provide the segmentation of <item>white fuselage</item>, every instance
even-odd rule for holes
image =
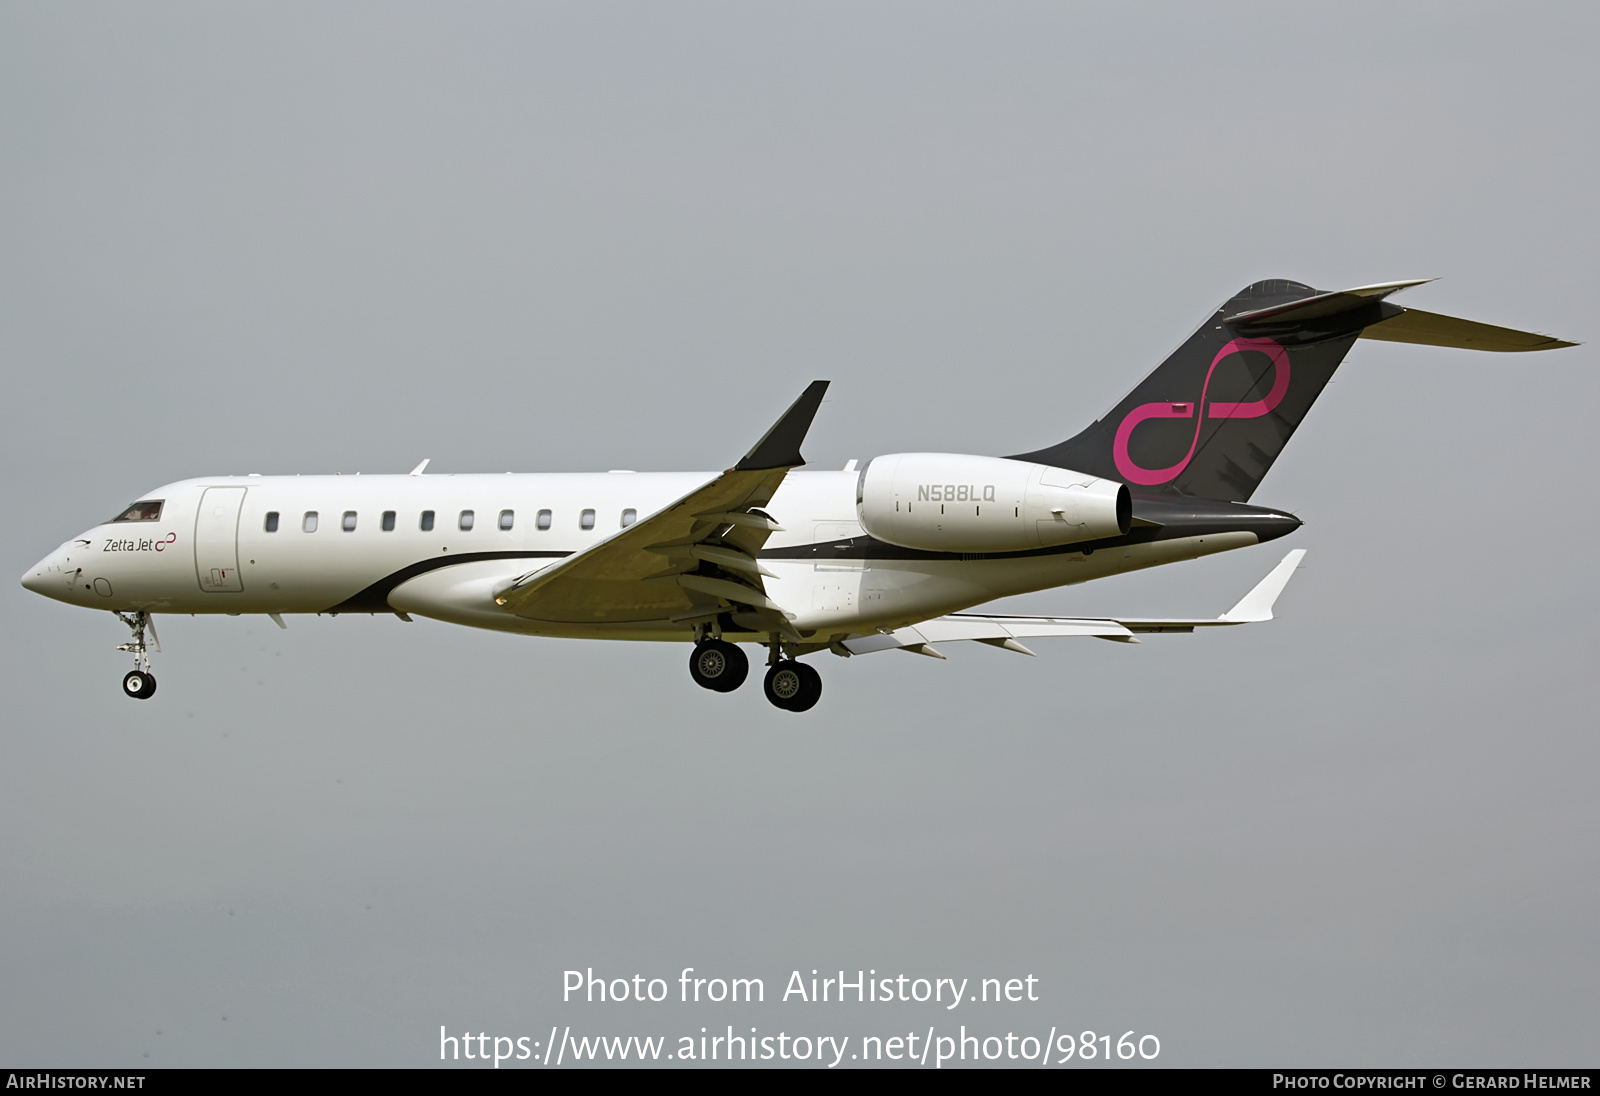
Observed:
[[[641,520],[715,477],[715,473],[579,473],[569,474],[374,475],[209,477],[171,483],[144,496],[162,503],[159,520],[110,522],[91,528],[31,568],[23,585],[42,594],[83,607],[157,613],[274,614],[375,611],[415,614],[466,625],[535,634],[618,639],[692,639],[692,628],[658,621],[596,625],[557,624],[521,618],[495,606],[493,592],[508,581],[591,546],[621,529],[625,516]],[[865,536],[856,516],[855,471],[791,471],[766,508],[784,530],[771,535],[761,555],[766,591],[802,632],[822,637],[896,627],[1018,593],[1069,584],[1255,544],[1253,532],[1222,532],[1123,545],[1096,552],[1069,551],[1018,558],[973,558],[872,550],[841,559],[830,546]]]

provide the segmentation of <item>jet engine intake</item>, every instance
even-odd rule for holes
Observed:
[[[916,550],[975,553],[1013,552],[1070,544],[1126,534],[1131,526],[1132,501],[1126,484],[1060,468],[1012,459],[961,454],[906,453],[874,457],[859,472],[857,492],[858,519],[868,534],[887,543]]]

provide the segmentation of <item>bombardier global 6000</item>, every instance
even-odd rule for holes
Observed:
[[[941,658],[938,645],[967,639],[1030,655],[1022,640],[1069,635],[1137,643],[1138,635],[1264,621],[1304,552],[1295,549],[1230,611],[1215,619],[1089,619],[988,615],[969,611],[992,600],[1240,548],[1285,536],[1302,524],[1290,513],[1248,501],[1358,337],[1492,351],[1533,351],[1575,345],[1557,339],[1396,306],[1388,297],[1418,281],[1398,281],[1328,293],[1288,280],[1268,280],[1239,291],[1103,419],[1058,445],[1007,457],[925,452],[884,454],[840,471],[803,470],[800,448],[828,384],[816,380],[738,462],[722,473],[653,473],[426,475],[426,460],[408,475],[203,477],[163,485],[50,553],[23,576],[24,587],[64,603],[114,612],[131,630],[125,695],[146,700],[156,692],[148,655],[159,650],[154,614],[265,614],[282,627],[284,614],[383,613],[542,636],[689,642],[691,679],[709,691],[732,692],[749,674],[745,643],[766,648],[765,694],[780,710],[807,711],[822,695],[821,675],[804,657],[825,650],[844,657],[896,649]]]

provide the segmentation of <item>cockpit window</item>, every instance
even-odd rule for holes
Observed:
[[[159,521],[165,500],[143,500],[134,503],[112,520],[113,523],[126,522]]]

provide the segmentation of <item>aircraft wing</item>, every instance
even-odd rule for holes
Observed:
[[[734,612],[740,625],[799,638],[780,609],[766,597],[763,580],[766,573],[755,559],[771,532],[783,528],[763,510],[790,469],[805,463],[799,449],[830,382],[814,381],[743,459],[732,468],[669,505],[579,553],[521,576],[496,592],[496,604],[521,617],[552,622],[587,623],[671,622],[689,624],[708,621],[724,612]]]
[[[1139,633],[1191,632],[1198,627],[1228,626],[1271,620],[1273,605],[1306,553],[1302,548],[1289,552],[1282,561],[1229,611],[1214,619],[1113,618],[1107,619],[988,615],[961,613],[935,618],[891,632],[843,639],[842,646],[855,655],[895,649],[944,658],[933,644],[965,640],[977,641],[1030,655],[1034,653],[1018,641],[1025,638],[1085,636],[1123,642],[1138,642]]]

